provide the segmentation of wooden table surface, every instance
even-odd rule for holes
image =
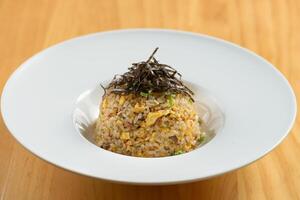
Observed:
[[[0,87],[1,91],[10,74],[25,60],[34,54],[49,46],[73,37],[95,32],[122,28],[151,27],[178,29],[207,34],[229,40],[253,51],[264,57],[276,66],[288,79],[294,88],[296,95],[300,95],[300,0],[176,0],[93,0],[0,0]],[[298,117],[296,123],[288,137],[278,147],[265,157],[248,166],[230,173],[208,180],[185,184],[166,186],[137,186],[111,183],[75,174],[56,167],[34,156],[13,139],[6,128],[2,120],[0,120],[0,200],[7,199],[11,200],[26,199],[32,200],[51,199],[168,199],[276,199],[282,200],[300,199],[300,122]]]

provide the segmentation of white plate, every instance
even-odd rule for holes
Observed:
[[[2,115],[6,125],[15,138],[29,150],[38,156],[56,165],[78,173],[107,180],[141,184],[163,184],[185,182],[203,179],[221,174],[244,166],[258,159],[267,153],[280,143],[288,133],[295,119],[296,111],[296,105],[295,96],[288,82],[276,68],[260,57],[249,51],[228,42],[207,36],[183,32],[166,30],[125,30],[93,34],[73,39],[51,47],[32,57],[19,67],[10,78],[4,88],[1,100]],[[85,91],[112,77],[117,73],[123,73],[131,63],[145,59],[156,46],[161,47],[156,56],[161,62],[170,64],[183,74],[184,79],[201,87],[213,95],[224,114],[225,120],[224,126],[210,142],[195,151],[177,156],[158,158],[139,158],[120,155],[99,148],[83,138],[75,129],[72,120],[72,114],[79,96]]]

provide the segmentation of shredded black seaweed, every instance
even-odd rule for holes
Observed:
[[[157,61],[154,56],[158,49],[157,47],[148,59],[144,61],[137,63],[133,63],[131,67],[127,69],[130,70],[122,75],[115,75],[113,79],[107,87],[105,88],[101,85],[105,91],[105,94],[107,89],[111,92],[118,94],[126,94],[133,93],[137,94],[144,93],[174,93],[180,93],[188,95],[194,102],[192,95],[194,94],[189,88],[184,85],[181,79],[181,74],[177,72],[174,68],[166,64],[162,64]]]

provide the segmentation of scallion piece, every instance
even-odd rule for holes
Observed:
[[[175,95],[168,95],[167,100],[169,107],[172,107],[174,105],[175,101]]]
[[[140,95],[144,97],[148,97],[149,95],[149,93],[141,92],[140,91]]]
[[[184,153],[185,152],[181,150],[177,150],[179,151],[174,152],[174,155],[179,155]]]

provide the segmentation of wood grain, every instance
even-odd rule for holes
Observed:
[[[292,0],[174,0],[85,0],[0,0],[0,85],[1,91],[10,74],[25,60],[39,51],[51,45],[76,36],[100,31],[123,28],[144,27],[154,27],[178,29],[208,34],[228,40],[250,49],[264,57],[274,64],[289,79],[298,97],[300,89],[300,0]],[[242,169],[208,180],[186,184],[167,186],[139,186],[110,183],[72,173],[53,166],[39,159],[27,151],[11,137],[2,120],[0,120],[0,199],[16,200],[21,199],[37,200],[44,199],[182,199],[285,199],[300,199],[300,121],[298,117],[296,123],[290,135],[272,152],[260,160]]]

